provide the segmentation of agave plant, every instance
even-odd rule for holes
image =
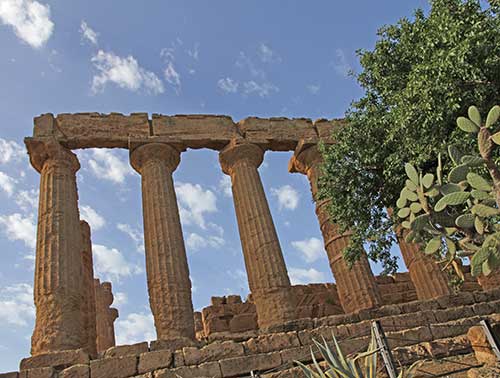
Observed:
[[[376,378],[377,372],[377,354],[379,350],[377,346],[373,330],[368,348],[366,352],[357,354],[353,357],[345,357],[335,337],[332,332],[333,345],[335,349],[333,351],[323,337],[322,343],[315,340],[313,341],[322,358],[325,362],[327,366],[322,369],[315,356],[313,348],[311,346],[311,353],[313,366],[309,367],[298,361],[296,362],[307,378]],[[413,377],[414,371],[422,362],[418,361],[406,370],[402,369],[397,378],[409,378]]]
[[[425,254],[434,255],[444,264],[446,269],[452,265],[458,275],[463,279],[461,268],[461,258],[468,256],[471,260],[471,272],[475,277],[481,274],[488,275],[500,266],[500,170],[493,157],[494,150],[500,143],[500,132],[493,133],[490,131],[500,117],[500,106],[496,105],[490,110],[484,125],[477,107],[471,106],[468,111],[468,117],[458,117],[457,126],[468,134],[477,134],[478,154],[474,155],[463,154],[456,146],[449,146],[448,150],[453,166],[446,178],[442,176],[441,156],[438,156],[438,164],[435,174],[419,172],[411,163],[404,166],[408,178],[397,202],[398,216],[402,221],[402,226],[407,229],[406,242],[423,243]]]

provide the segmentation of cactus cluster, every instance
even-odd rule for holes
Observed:
[[[424,253],[436,256],[445,269],[452,267],[463,280],[461,258],[470,257],[472,275],[477,276],[481,274],[488,275],[500,266],[500,171],[493,157],[495,147],[500,144],[500,132],[493,133],[490,131],[500,118],[500,106],[496,105],[490,110],[484,125],[477,107],[471,106],[468,111],[468,117],[458,117],[457,126],[462,130],[470,134],[477,134],[478,155],[463,154],[456,146],[449,146],[448,151],[453,166],[447,176],[443,176],[442,161],[439,155],[435,174],[419,172],[413,165],[406,163],[405,170],[408,178],[397,202],[398,211],[397,215],[401,220],[402,227],[407,228],[406,241],[422,244]]]

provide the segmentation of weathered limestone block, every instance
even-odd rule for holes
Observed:
[[[484,331],[481,326],[473,326],[467,331],[467,336],[474,351],[475,356],[478,362],[493,366],[498,362]],[[493,330],[498,334],[500,334],[500,327],[496,326]]]
[[[486,366],[479,368],[467,370],[467,378],[496,378],[500,377],[500,363],[495,366]]]
[[[146,257],[146,268],[150,305],[153,315],[158,339],[170,339],[182,337],[194,339],[195,334],[193,309],[191,295],[191,284],[178,207],[172,176],[180,161],[180,152],[167,144],[151,143],[141,146],[130,152],[130,162],[134,169],[141,174],[144,229]]]
[[[314,122],[314,127],[317,132],[319,140],[326,144],[330,144],[335,142],[332,137],[332,133],[346,125],[346,121],[343,119],[334,119],[330,120],[324,119],[319,119]]]
[[[170,350],[161,350],[157,351],[152,351],[141,354],[139,357],[138,373],[141,374],[154,371],[159,369],[171,367],[173,362],[173,352]]]
[[[41,368],[37,368],[25,370],[20,371],[19,376],[19,378],[56,378],[57,375],[55,370],[51,367],[45,367]]]
[[[228,377],[244,375],[249,373],[252,371],[256,372],[278,367],[282,364],[282,361],[280,352],[271,352],[273,353],[255,355],[232,358],[219,361],[223,377]]]
[[[34,136],[54,136],[63,142],[68,147],[73,149],[78,148],[105,147],[114,148],[112,147],[124,148],[128,147],[129,136],[133,136],[146,138],[150,136],[150,130],[148,117],[148,113],[133,113],[129,115],[125,115],[117,113],[106,114],[94,113],[79,113],[75,114],[60,114],[55,118],[50,114],[45,114],[35,118]]]
[[[18,378],[19,374],[18,372],[9,372],[5,373],[0,373],[0,378]]]
[[[253,330],[258,330],[257,312],[252,313],[246,313],[235,315],[229,322],[229,328],[231,332],[243,332]]]
[[[104,358],[118,357],[122,356],[135,355],[137,356],[148,351],[148,342],[142,342],[130,345],[123,345],[112,347],[108,349],[104,352]]]
[[[237,128],[231,117],[227,116],[209,115],[183,115],[167,116],[156,114],[152,114],[152,125],[153,135],[161,137],[165,142],[172,141],[170,142],[180,143],[187,148],[209,148],[218,150],[224,147],[232,139],[241,137]]]
[[[98,352],[103,352],[112,347],[115,346],[115,341],[114,322],[118,316],[118,310],[110,307],[113,302],[112,288],[111,283],[107,282],[100,283],[99,279],[94,279],[94,284],[96,303],[96,328],[97,338],[96,343]]]
[[[76,173],[80,166],[76,155],[62,146],[52,138],[26,138],[25,143],[29,153],[31,164],[40,174],[40,189],[38,219],[34,292],[36,311],[35,327],[32,338],[32,355],[62,350],[77,349],[85,345],[81,303],[84,297],[83,279],[83,263],[81,252],[82,245],[79,221],[78,198],[76,183]]]
[[[222,377],[220,366],[218,362],[207,362],[209,363],[204,363],[197,366],[188,366],[172,369],[165,369],[159,370],[155,372],[155,378],[200,378],[202,377],[207,378]]]
[[[90,378],[90,370],[89,365],[78,364],[65,369],[59,373],[58,378]]]
[[[224,342],[214,342],[200,349],[193,347],[187,347],[183,348],[183,353],[185,365],[198,365],[204,362],[216,361],[224,358],[240,356],[244,355],[244,349],[242,344],[231,341],[226,341]]]
[[[332,222],[328,211],[328,201],[317,199],[318,181],[321,172],[320,168],[323,160],[317,146],[308,147],[303,140],[297,148],[289,164],[289,171],[305,174],[309,180],[312,194],[316,204],[316,211],[324,241],[325,247],[329,260],[331,269],[336,282],[337,292],[342,306],[345,312],[349,313],[381,306],[382,300],[375,279],[370,267],[366,254],[362,253],[361,257],[350,269],[343,257],[342,251],[350,244],[350,233],[341,234],[337,225]]]
[[[89,364],[89,354],[82,349],[78,349],[76,350],[70,350],[55,352],[41,354],[20,360],[20,370],[24,370],[45,367],[55,367],[62,368],[71,366],[77,364]]]
[[[186,338],[178,337],[180,338],[170,339],[154,340],[150,342],[150,351],[163,350],[178,350],[188,346],[197,346],[201,343],[198,341],[190,338]]]
[[[93,260],[92,253],[91,233],[89,224],[84,221],[80,221],[80,227],[82,239],[83,278],[84,296],[84,300],[82,303],[82,310],[84,334],[84,339],[87,340],[84,347],[89,353],[93,357],[97,356],[97,346],[96,342],[97,338],[96,319],[96,306],[94,282]]]
[[[296,332],[290,332],[288,333],[276,333],[267,335],[263,335],[256,338],[249,339],[249,340],[243,343],[245,350],[246,354],[256,354],[272,352],[294,347],[297,347],[301,345],[298,336]]]
[[[138,357],[134,356],[124,356],[122,357],[106,358],[104,359],[90,361],[91,378],[127,378],[137,374],[137,363]]]
[[[488,276],[481,275],[477,278],[477,282],[479,283],[483,290],[490,290],[500,288],[500,269],[497,269],[489,274]]]
[[[237,126],[247,142],[261,146],[262,148],[277,151],[287,151],[295,149],[297,143],[300,139],[304,139],[314,144],[318,139],[316,131],[310,119],[302,118],[293,119],[283,118],[272,118],[266,119],[255,117],[250,117],[238,122]]]
[[[263,161],[264,150],[255,145],[233,141],[221,151],[219,157],[223,172],[231,176],[233,197],[249,284],[257,311],[259,327],[264,330],[269,327],[295,318],[295,299],[291,291],[291,287],[284,259],[260,177],[257,169]]]

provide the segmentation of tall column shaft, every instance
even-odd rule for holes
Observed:
[[[118,310],[110,307],[113,302],[112,286],[111,283],[107,282],[100,283],[99,279],[95,279],[94,282],[96,314],[96,343],[97,351],[100,352],[106,351],[107,349],[115,346],[115,341],[114,322],[118,316]]]
[[[421,250],[420,246],[416,243],[407,243],[404,238],[406,233],[402,227],[398,227],[397,232],[397,236],[398,242],[403,259],[408,270],[419,300],[431,299],[452,294],[451,290],[448,284],[448,280],[445,274],[431,257],[425,255]]]
[[[75,155],[52,140],[26,139],[25,141],[29,151],[31,163],[41,175],[40,182],[34,289],[34,297],[36,309],[35,329],[33,333],[31,351],[33,355],[49,352],[80,348],[85,345],[81,304],[84,297],[82,280],[83,274],[82,246],[79,219],[76,173],[80,166]]]
[[[265,194],[257,168],[262,163],[264,151],[256,145],[230,143],[220,154],[220,160],[223,172],[231,176],[233,198],[250,289],[256,306],[259,327],[264,330],[271,326],[280,324],[295,318],[295,302],[279,241]]]
[[[289,172],[299,172],[307,175],[316,207],[316,212],[333,276],[334,276],[341,305],[346,313],[350,313],[379,306],[383,303],[366,255],[363,251],[360,257],[350,268],[343,257],[342,251],[350,244],[350,233],[340,234],[338,226],[331,221],[328,211],[329,201],[321,201],[317,199],[318,181],[322,159],[321,155],[316,146],[312,146],[302,151],[297,151],[290,161]]]
[[[83,321],[86,343],[86,349],[91,356],[96,356],[97,354],[96,340],[97,336],[96,325],[96,304],[94,284],[94,277],[91,236],[90,235],[91,231],[88,223],[84,221],[80,221],[80,226],[82,238],[83,277],[84,295],[84,300],[82,303]]]
[[[130,157],[132,166],[142,175],[142,194],[144,225],[147,279],[151,310],[153,314],[158,339],[194,338],[194,319],[191,292],[191,284],[179,213],[172,175],[180,161],[180,153],[172,147],[165,144],[153,143],[138,147],[132,152]]]

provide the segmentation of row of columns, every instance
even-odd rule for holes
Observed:
[[[32,354],[85,347],[92,351],[101,348],[89,344],[96,334],[88,330],[89,318],[87,314],[97,310],[91,303],[110,303],[108,298],[90,298],[87,289],[93,278],[89,269],[92,265],[90,230],[79,219],[76,175],[79,165],[76,156],[53,140],[42,141],[28,138],[26,142],[32,164],[41,175],[35,275],[35,301],[37,312],[35,328],[32,340]],[[147,143],[130,151],[130,164],[141,176],[147,282],[151,309],[153,314],[158,339],[194,339],[194,322],[189,271],[172,175],[180,161],[180,151],[170,145],[162,143]],[[279,241],[258,170],[265,151],[257,145],[232,141],[219,154],[222,171],[231,177],[234,204],[250,289],[257,309],[259,327],[264,330],[295,318],[295,301]],[[316,205],[316,211],[333,275],[336,280],[341,303],[346,313],[379,306],[382,301],[365,253],[350,269],[342,257],[342,251],[349,243],[349,233],[339,234],[338,227],[330,221],[327,209],[329,202],[317,200],[317,183],[320,172],[321,156],[316,146],[296,152],[290,163],[290,171],[307,175]],[[425,268],[436,265],[415,248],[401,241],[403,255],[412,276],[412,270],[418,271],[418,280],[414,281],[420,299],[449,294],[447,287],[440,285],[431,290],[440,272]],[[114,320],[114,314],[109,312],[100,324]]]

